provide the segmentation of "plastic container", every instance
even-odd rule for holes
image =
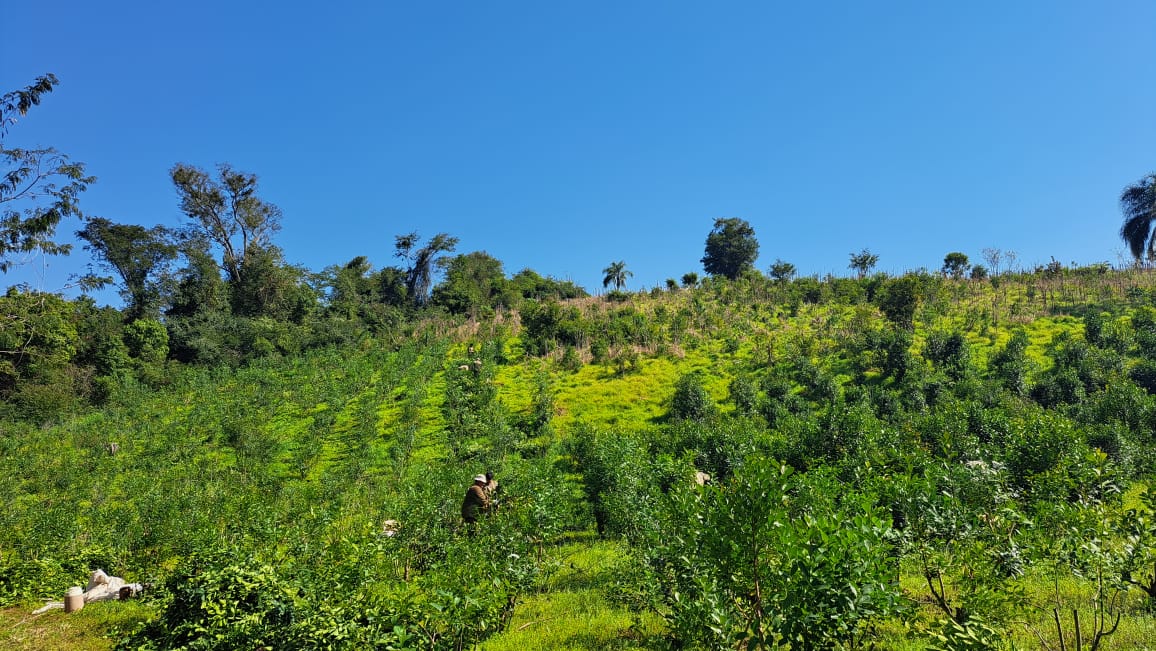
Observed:
[[[70,613],[81,610],[84,605],[84,598],[83,589],[77,585],[68,589],[64,599],[64,609],[66,613]]]

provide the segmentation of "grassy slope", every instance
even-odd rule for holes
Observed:
[[[268,416],[249,422],[271,442],[256,436],[251,448],[266,464],[264,472],[291,478],[296,489],[311,490],[331,475],[356,471],[384,478],[397,470],[390,465],[390,452],[406,431],[414,433],[410,473],[446,454],[440,408],[443,381],[440,368],[464,354],[464,341],[445,349],[436,346],[405,357],[383,355],[372,350],[322,354],[291,364],[227,375],[204,374],[166,394],[143,396],[129,407],[86,416],[36,436],[30,435],[20,452],[34,464],[18,494],[25,500],[74,466],[105,470],[108,464],[146,477],[118,478],[101,486],[71,478],[78,493],[89,495],[75,508],[76,530],[101,530],[101,523],[87,519],[84,513],[142,493],[154,472],[162,473],[161,497],[189,506],[191,518],[205,518],[205,510],[234,505],[253,489],[235,447],[220,443],[222,420],[250,411]],[[698,312],[691,327],[664,351],[644,350],[642,360],[631,372],[619,375],[611,365],[588,364],[575,372],[562,371],[554,361],[524,358],[515,337],[507,342],[512,363],[499,368],[494,379],[502,402],[514,414],[529,410],[536,376],[547,374],[556,392],[555,428],[561,437],[577,421],[624,430],[644,427],[663,417],[678,376],[691,371],[703,371],[709,393],[720,403],[735,372],[764,368],[769,361],[802,350],[828,362],[850,320],[859,318],[879,326],[882,318],[871,309],[803,305],[795,315],[757,305],[701,303],[692,291],[633,299],[635,308],[653,316],[657,310]],[[552,550],[562,569],[519,607],[510,630],[487,643],[486,648],[634,648],[662,630],[654,619],[636,620],[607,594],[621,548],[606,542],[576,542]],[[978,360],[1004,344],[1014,328],[1025,328],[1032,343],[1028,354],[1042,366],[1045,347],[1062,331],[1078,332],[1082,325],[1070,316],[1048,314],[1027,300],[1023,286],[996,291],[987,288],[953,297],[949,313],[924,314],[913,347],[918,350],[927,332],[939,328],[964,329]],[[57,612],[31,622],[20,608],[0,612],[0,643],[17,648],[61,648],[82,637],[92,649],[107,647],[100,635],[143,618],[141,607],[109,604],[67,618]],[[175,465],[213,466],[220,479],[206,486],[184,486],[163,468]],[[1156,623],[1142,618],[1130,622],[1115,640],[1134,639],[1140,645],[1156,639]],[[110,439],[122,444],[122,455],[104,462],[98,449]],[[893,646],[903,648],[903,633],[895,631]],[[989,317],[977,320],[966,315],[985,309]],[[125,520],[115,526],[146,526],[139,521]],[[366,426],[382,436],[364,438]],[[361,460],[350,458],[362,443]],[[597,302],[585,301],[586,309],[597,309]],[[1130,643],[1113,648],[1141,648]]]

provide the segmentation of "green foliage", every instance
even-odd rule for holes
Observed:
[[[576,298],[582,298],[588,296],[586,291],[571,281],[563,281],[548,277],[543,277],[531,269],[526,268],[520,271],[511,278],[509,282],[511,288],[519,294],[522,298],[540,301],[548,299],[560,300]]]
[[[443,307],[452,313],[469,315],[476,318],[499,307],[511,307],[514,303],[514,297],[507,284],[501,262],[484,252],[474,252],[440,260],[438,264],[444,270],[444,280],[433,289],[431,304]]]
[[[869,635],[871,624],[895,612],[899,601],[887,555],[887,526],[861,504],[850,501],[813,510],[793,505],[793,493],[809,491],[805,481],[793,479],[789,468],[759,460],[747,464],[726,487],[671,492],[668,518],[662,521],[663,529],[647,555],[667,597],[668,621],[675,638],[684,645],[707,648],[733,647],[766,648],[788,643],[793,648],[830,648],[841,643],[851,647]]]
[[[152,319],[138,319],[128,324],[125,328],[124,340],[130,354],[144,364],[157,364],[162,362],[166,359],[169,349],[168,332],[160,322]]]
[[[757,413],[759,409],[759,397],[755,386],[746,376],[737,376],[731,382],[729,388],[729,399],[733,403],[736,413],[745,416],[751,416]]]
[[[543,372],[536,375],[534,383],[534,393],[529,414],[526,420],[527,435],[531,437],[551,437],[553,433],[552,421],[556,411],[556,392],[549,375]],[[572,352],[573,348],[566,349]]]
[[[928,651],[986,651],[1006,648],[1005,642],[1006,632],[993,627],[981,618],[973,616],[961,623],[949,618],[940,621],[938,629],[931,635],[932,644],[928,647]]]
[[[1086,342],[1078,340],[1065,331],[1053,341],[1050,347],[1055,366],[1040,375],[1037,385],[1031,389],[1031,396],[1043,406],[1052,407],[1062,404],[1073,404],[1082,401],[1087,394],[1101,389],[1125,371],[1122,357],[1114,351],[1089,346]]]
[[[549,353],[559,345],[578,347],[587,345],[592,331],[592,326],[575,306],[564,307],[556,301],[524,301],[521,312],[522,330],[522,344],[528,354],[537,356]]]
[[[40,102],[41,96],[52,91],[59,81],[52,73],[37,78],[33,85],[0,96],[0,273],[5,273],[20,262],[18,255],[36,252],[47,255],[69,254],[71,246],[53,241],[56,228],[64,218],[85,218],[79,207],[79,196],[96,178],[85,174],[84,165],[73,161],[53,148],[27,149],[5,147],[4,142],[9,126]]]
[[[961,252],[950,252],[945,256],[942,268],[942,271],[945,275],[957,280],[962,278],[966,271],[968,270],[969,260],[967,255]]]
[[[850,253],[850,259],[849,268],[855,271],[860,279],[864,278],[878,263],[879,256],[870,252],[866,247],[858,253]]]
[[[656,504],[657,490],[645,464],[639,462],[648,458],[646,444],[637,437],[583,427],[574,436],[569,447],[576,469],[581,473],[584,495],[600,536],[621,536],[637,540],[653,529],[653,508]]]
[[[603,271],[603,288],[613,285],[615,290],[620,292],[625,285],[627,278],[632,277],[633,273],[626,269],[626,263],[623,261],[616,261],[609,264]]]
[[[155,617],[168,617],[177,576],[230,607],[174,615],[124,646],[176,646],[163,631],[205,629],[187,641],[192,648],[258,648],[469,648],[498,633],[506,645],[666,646],[918,647],[957,648],[1023,647],[1073,636],[1076,607],[1088,649],[1096,616],[1121,617],[1119,648],[1145,644],[1151,563],[1145,529],[1116,505],[1124,481],[1151,476],[1156,426],[1143,341],[1153,315],[1146,274],[1063,271],[1070,293],[1040,275],[1003,275],[999,288],[927,274],[771,281],[756,274],[705,281],[694,290],[624,295],[624,301],[562,301],[525,273],[526,287],[550,299],[525,298],[521,314],[464,319],[409,309],[403,269],[373,270],[365,258],[297,281],[308,290],[300,323],[290,312],[237,316],[215,262],[185,290],[187,312],[125,323],[121,312],[82,300],[9,295],[2,311],[33,324],[22,336],[72,332],[53,356],[53,338],[32,339],[37,351],[13,356],[0,439],[0,559],[0,602],[49,597],[82,580],[92,562],[128,579],[156,582]],[[470,476],[492,469],[501,483],[500,505],[471,532],[461,525],[460,504]],[[892,285],[908,277],[918,300],[908,330],[876,312]],[[543,616],[587,616],[613,629],[578,639],[541,634]],[[549,561],[614,549],[612,579]],[[686,414],[675,419],[673,387],[686,381]],[[1135,488],[1123,504],[1148,518]],[[712,476],[707,489],[692,485],[695,470]],[[194,557],[214,579],[192,573]],[[614,540],[592,543],[593,529]]]
[[[269,318],[284,322],[301,323],[316,304],[318,298],[304,282],[306,275],[304,269],[285,264],[280,249],[274,246],[262,247],[251,245],[246,257],[246,272],[230,284],[230,302],[234,315],[244,317]]]
[[[1123,544],[1120,550],[1120,577],[1126,584],[1138,588],[1144,595],[1146,608],[1150,611],[1156,611],[1156,491],[1151,486],[1147,486],[1138,498],[1139,505],[1127,510],[1116,524],[1116,533],[1122,537]]]
[[[115,556],[109,549],[97,546],[92,546],[82,551],[65,555],[43,556],[39,555],[26,557],[10,555],[0,555],[0,606],[9,606],[23,602],[41,600],[58,600],[71,586],[86,585],[92,572],[98,569],[115,567]]]
[[[879,307],[884,314],[896,327],[910,331],[914,328],[914,316],[921,299],[921,284],[918,278],[914,276],[909,275],[893,280],[885,285],[879,296]]]
[[[674,390],[669,415],[673,419],[680,420],[705,421],[714,417],[718,409],[704,387],[701,379],[697,373],[689,373],[679,378]]]
[[[166,290],[165,285],[168,279],[168,266],[177,256],[178,248],[173,239],[173,235],[166,227],[158,226],[148,229],[138,225],[116,224],[104,218],[92,218],[76,236],[87,242],[85,249],[93,253],[97,260],[114,271],[121,278],[121,295],[126,303],[126,318],[130,320],[157,315]]]
[[[405,273],[405,286],[407,296],[412,300],[414,305],[420,307],[426,303],[433,280],[433,269],[441,254],[455,251],[459,239],[444,233],[438,233],[423,246],[419,247],[420,237],[416,231],[395,237],[396,256],[409,262],[409,266]]]
[[[71,407],[77,400],[69,365],[81,344],[74,317],[73,306],[56,295],[18,291],[13,287],[0,300],[0,396],[10,401],[15,412],[40,421],[46,420]]]
[[[187,265],[177,274],[177,282],[166,315],[173,317],[192,317],[211,314],[225,310],[228,305],[228,291],[215,261],[212,256],[208,240],[204,238],[190,238],[181,243],[181,254],[185,257]]]
[[[1040,499],[1064,498],[1067,494],[1065,471],[1079,465],[1087,451],[1081,436],[1070,421],[1050,412],[1032,409],[1023,418],[1010,421],[1008,431],[1003,433],[1004,458],[1012,483],[1030,496]]]
[[[277,576],[273,568],[242,561],[235,564],[221,559],[193,557],[169,577],[164,587],[166,598],[159,616],[148,623],[120,648],[137,649],[219,649],[244,647],[257,648],[288,648],[290,628],[295,618],[295,590]]]
[[[924,346],[923,355],[934,364],[936,368],[946,373],[954,380],[958,381],[963,379],[968,373],[971,367],[969,347],[965,338],[961,333],[957,332],[936,331],[929,334]]]
[[[1139,354],[1146,359],[1156,359],[1156,309],[1146,305],[1135,310],[1132,315],[1131,322]]]
[[[780,283],[787,283],[795,276],[797,271],[795,265],[789,262],[784,261],[780,259],[776,259],[769,269],[769,276],[776,281]]]
[[[715,276],[721,276],[734,281],[746,271],[754,268],[754,263],[758,256],[759,246],[754,230],[747,221],[737,218],[717,218],[711,231],[706,240],[705,252],[701,262],[706,273]]]
[[[1012,335],[1005,345],[992,356],[989,365],[993,374],[1005,388],[1013,394],[1019,396],[1026,395],[1028,389],[1027,380],[1031,367],[1026,352],[1029,342],[1028,336],[1024,330],[1018,329]]]
[[[1156,174],[1149,174],[1134,184],[1125,187],[1120,196],[1121,209],[1124,215],[1124,223],[1119,234],[1137,261],[1144,259],[1150,261],[1156,256],[1156,240],[1149,236],[1153,221],[1156,221]]]
[[[218,165],[217,180],[202,169],[178,162],[169,172],[179,197],[181,210],[190,220],[198,236],[221,250],[220,269],[224,271],[231,285],[245,281],[246,267],[253,255],[268,251],[272,245],[272,237],[280,228],[281,210],[274,205],[266,202],[257,196],[257,176],[251,173],[239,172],[227,164]]]

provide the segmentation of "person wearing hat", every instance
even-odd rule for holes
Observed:
[[[484,474],[480,474],[474,477],[472,485],[468,488],[464,498],[461,511],[463,520],[469,525],[475,525],[479,516],[479,512],[488,510],[490,505],[490,501],[486,491],[487,478]]]

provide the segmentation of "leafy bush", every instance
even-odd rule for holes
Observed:
[[[677,420],[686,420],[703,421],[713,418],[717,412],[717,408],[704,387],[700,377],[697,373],[689,373],[680,377],[676,384],[669,413],[670,417]]]
[[[963,334],[957,331],[948,332],[942,331],[936,331],[929,335],[924,347],[923,355],[939,369],[946,373],[954,380],[962,380],[970,368],[970,350]]]
[[[1067,483],[1064,473],[1080,463],[1087,450],[1082,437],[1070,421],[1052,413],[1039,410],[1030,410],[1009,422],[1010,427],[1003,441],[1005,462],[1012,481],[1018,488],[1037,498],[1043,499],[1054,498],[1063,500],[1067,498]],[[1059,496],[1054,491],[1063,491]]]
[[[649,558],[667,596],[668,620],[675,638],[685,645],[715,648],[744,644],[753,649],[788,644],[793,648],[830,648],[840,643],[852,646],[869,635],[872,623],[895,612],[899,602],[886,542],[888,527],[869,509],[851,500],[831,511],[792,511],[790,494],[800,486],[788,467],[759,460],[746,464],[728,485],[670,493],[670,514]]]
[[[570,452],[577,468],[582,473],[583,489],[599,535],[637,538],[652,528],[653,511],[657,504],[658,484],[648,464],[639,461],[649,458],[646,443],[637,437],[583,428],[571,439]]]
[[[123,642],[119,649],[183,649],[288,648],[297,608],[297,589],[280,578],[271,567],[247,562],[234,563],[223,558],[193,557],[164,583],[160,614]]]

